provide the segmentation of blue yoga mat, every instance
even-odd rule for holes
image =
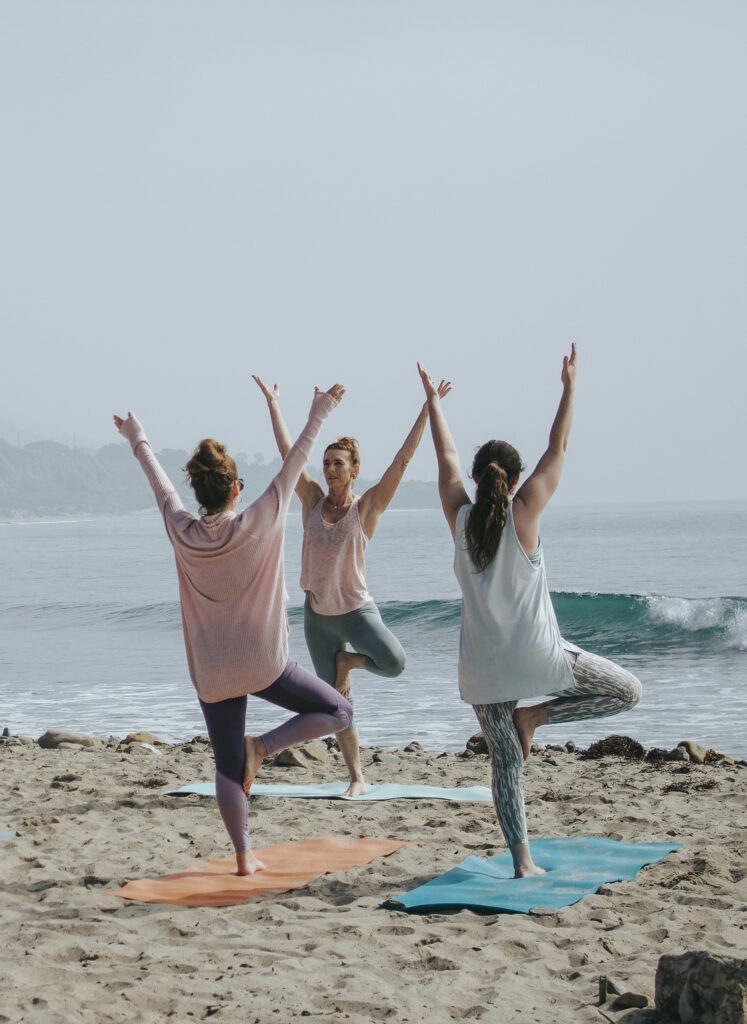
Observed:
[[[418,785],[407,785],[395,783],[368,785],[368,792],[364,795],[353,797],[343,797],[343,793],[348,788],[349,782],[330,782],[316,785],[253,784],[251,788],[251,796],[267,796],[289,798],[314,798],[343,799],[357,802],[400,799],[435,799],[456,802],[492,802],[491,789],[479,786],[447,788]],[[166,795],[175,795],[195,794],[215,796],[215,784],[210,782],[197,782],[177,789],[164,791]]]
[[[467,908],[528,913],[561,908],[577,902],[606,883],[633,879],[644,865],[655,863],[683,845],[679,843],[629,843],[594,837],[570,837],[533,840],[530,844],[533,861],[546,870],[546,875],[517,879],[513,877],[512,859],[509,850],[486,860],[471,855],[456,867],[424,884],[386,902],[384,906],[407,910],[446,908]]]

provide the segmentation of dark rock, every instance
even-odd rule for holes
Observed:
[[[477,733],[468,739],[466,745],[466,749],[471,751],[476,754],[480,754],[485,755],[489,753],[486,739],[482,733]]]
[[[686,1024],[744,1024],[747,1019],[747,960],[712,954],[705,951],[693,951],[679,956],[667,955],[660,957],[657,968],[655,988],[655,1003],[658,1011]]]
[[[404,751],[409,753],[422,751],[422,745],[417,741],[412,741],[404,747]]]
[[[608,756],[616,756],[631,760],[643,760],[646,751],[639,742],[629,737],[618,735],[612,735],[590,745],[588,749],[581,752],[582,759],[597,759]]]
[[[671,761],[690,762],[690,756],[687,750],[682,746],[677,746],[665,754],[664,760]]]
[[[574,741],[571,740],[566,742],[565,746],[565,750],[569,753],[576,753],[577,747]]]
[[[618,1010],[633,1008],[644,1008],[650,1006],[650,1000],[645,994],[630,992],[622,992],[611,1005],[611,1009]]]
[[[457,757],[464,759],[470,759],[476,757],[475,753],[472,750],[466,749],[457,753]]]
[[[2,735],[4,737],[10,737],[11,735],[9,728],[7,726],[3,728]]]
[[[667,751],[662,748],[651,748],[646,751],[645,758],[646,762],[660,763],[667,759]]]

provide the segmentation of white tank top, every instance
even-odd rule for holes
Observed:
[[[359,512],[360,496],[355,496],[346,514],[337,523],[328,523],[321,515],[324,498],[320,500],[312,511],[304,531],[300,585],[309,595],[312,610],[322,615],[339,615],[358,609],[371,600],[366,587],[364,553],[369,540],[363,529]]]
[[[509,501],[505,526],[494,560],[481,572],[476,570],[467,548],[464,530],[472,504],[462,506],[457,513],[454,570],[463,593],[459,661],[459,683],[462,700],[473,704],[496,703],[551,694],[573,686],[574,679],[564,648],[546,580],[544,558],[536,568],[522,548],[515,530],[512,505]],[[566,649],[579,650],[567,644]]]

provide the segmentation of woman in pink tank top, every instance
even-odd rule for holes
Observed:
[[[388,630],[366,588],[364,553],[381,516],[390,503],[422,437],[428,418],[428,405],[426,401],[403,444],[379,482],[359,496],[354,494],[354,484],[361,465],[356,440],[344,436],[326,447],[323,464],[327,493],[305,469],[294,488],[302,503],[304,533],[301,584],[306,593],[304,627],[307,644],[317,675],[351,700],[351,670],[363,668],[375,674],[391,678],[400,675],[405,665],[405,654],[397,638]],[[352,797],[367,792],[360,760],[358,732],[353,721],[348,728],[336,735],[350,774],[350,784],[345,794]],[[278,384],[271,389],[255,376],[269,406],[274,435],[283,460],[291,448],[291,437],[280,410]],[[441,398],[450,392],[450,383],[442,381],[437,391]]]

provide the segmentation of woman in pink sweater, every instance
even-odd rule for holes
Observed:
[[[184,508],[176,490],[155,457],[140,422],[129,412],[127,419],[114,415],[115,427],[128,440],[153,489],[175,554],[188,666],[204,714],[216,761],[216,797],[223,820],[236,851],[238,874],[249,874],[265,866],[251,850],[246,799],[263,758],[294,744],[347,728],[352,720],[352,706],[336,689],[289,660],[283,560],[284,527],[291,497],[324,420],[341,399],[345,388],[336,384],[326,392],[315,391],[309,418],[280,470],[262,495],[240,513],[235,512],[243,485],[234,463],[223,446],[208,438],[200,443],[187,467],[189,481],[205,514],[198,518]],[[244,736],[247,693],[297,713],[283,725],[260,736]]]

